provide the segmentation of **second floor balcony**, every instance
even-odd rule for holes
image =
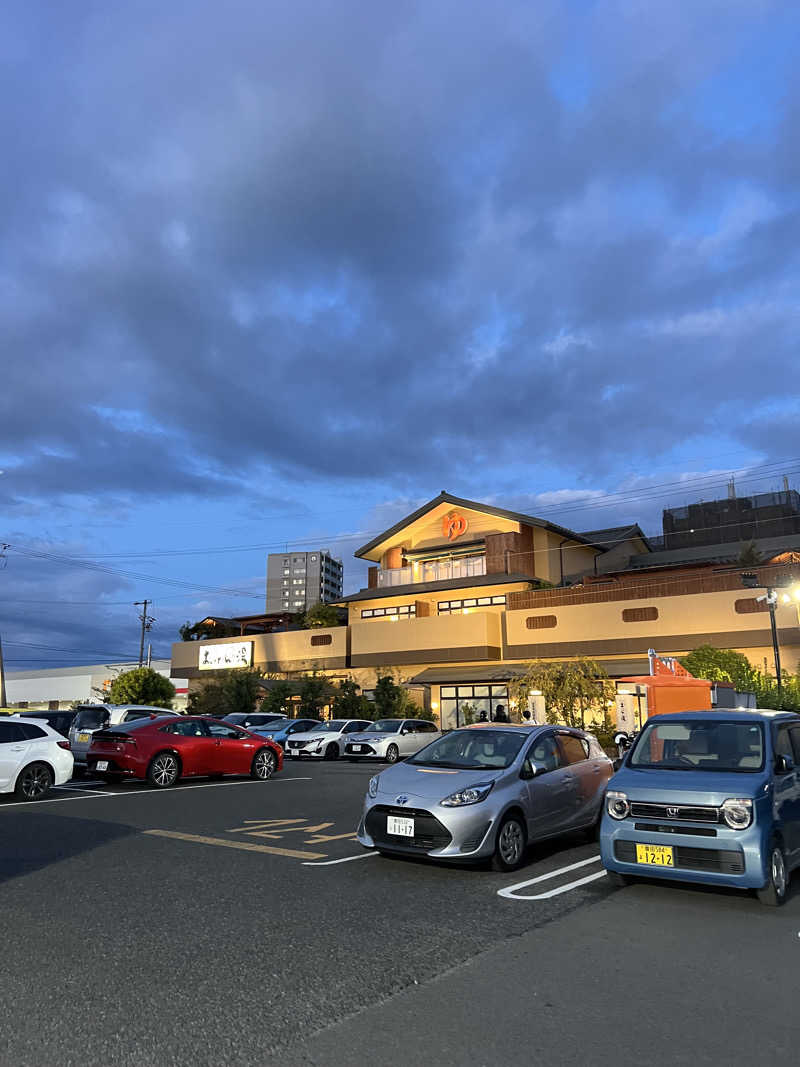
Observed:
[[[420,561],[400,568],[382,569],[378,570],[378,588],[426,583],[454,579],[466,579],[486,575],[486,555],[476,555],[467,557]]]

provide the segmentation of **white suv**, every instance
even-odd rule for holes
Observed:
[[[153,715],[174,715],[175,713],[162,708],[127,704],[123,705],[103,704],[81,705],[69,731],[69,738],[76,769],[84,770],[87,765],[87,756],[93,733],[97,730]]]
[[[73,758],[70,751],[70,742],[42,721],[14,715],[0,720],[0,793],[15,793],[19,799],[24,801],[42,799],[53,785],[62,785],[71,778],[73,770]]]
[[[371,720],[355,720],[335,719],[324,723],[306,732],[295,733],[287,742],[284,752],[285,757],[298,758],[305,756],[336,760],[344,752],[345,744],[352,734],[369,728]]]

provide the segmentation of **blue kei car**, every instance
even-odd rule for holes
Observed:
[[[622,885],[638,875],[755,890],[762,903],[779,906],[785,900],[791,871],[800,865],[800,715],[771,711],[697,711],[651,717],[608,785],[600,837],[602,862],[614,883]]]

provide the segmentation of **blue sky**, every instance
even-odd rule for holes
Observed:
[[[797,5],[759,0],[462,3],[258,2],[108,5],[80,0],[65,7],[11,0],[0,15],[4,204],[1,247],[0,542],[9,544],[0,576],[0,629],[9,668],[123,659],[138,649],[135,600],[155,599],[155,652],[164,654],[185,619],[261,610],[268,547],[329,547],[343,557],[348,590],[364,580],[352,549],[441,490],[532,511],[578,529],[636,520],[658,533],[661,507],[721,495],[732,471],[743,493],[798,484],[799,113]]]

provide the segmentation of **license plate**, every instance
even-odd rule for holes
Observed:
[[[392,835],[410,837],[414,837],[414,822],[413,818],[404,818],[391,816],[387,816],[387,833]]]
[[[353,744],[350,749],[354,752],[361,752],[362,750],[362,746],[357,744]]]
[[[108,768],[108,761],[98,761],[95,765],[96,771],[106,771]]]
[[[78,738],[79,743],[88,743],[90,740],[90,733],[86,732],[82,733],[79,733]]]
[[[636,863],[657,866],[674,867],[673,850],[672,846],[667,846],[646,844],[636,844]]]

